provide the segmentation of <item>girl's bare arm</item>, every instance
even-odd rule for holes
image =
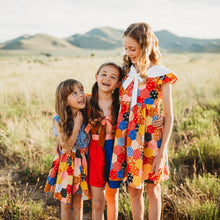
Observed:
[[[160,169],[162,169],[164,165],[165,154],[169,141],[173,125],[173,113],[172,94],[172,86],[170,83],[166,83],[162,85],[162,96],[164,115],[164,122],[162,140],[160,150],[158,154],[155,158],[152,167],[152,171],[155,171],[155,175],[156,177],[159,173]]]
[[[59,125],[55,120],[55,126],[57,130],[58,138],[59,143],[61,144],[63,153],[66,153],[71,152],[74,145],[77,139],[78,134],[80,130],[81,126],[83,122],[83,116],[81,112],[79,112],[75,115],[74,120],[74,126],[71,134],[68,138],[64,144],[64,142],[62,138],[62,136]]]

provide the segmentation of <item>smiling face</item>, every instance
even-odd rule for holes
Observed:
[[[98,84],[99,91],[106,92],[111,92],[118,86],[119,76],[119,70],[114,66],[110,65],[106,65],[101,68],[99,72],[96,76],[96,80]]]
[[[72,93],[67,96],[67,106],[69,106],[72,110],[73,111],[77,111],[81,109],[84,109],[86,105],[86,96],[84,92],[83,87],[79,86],[75,86]]]
[[[141,57],[141,52],[142,52],[140,44],[135,40],[132,38],[128,36],[124,36],[123,38],[123,42],[125,50],[126,55],[131,59],[132,64],[137,64]]]

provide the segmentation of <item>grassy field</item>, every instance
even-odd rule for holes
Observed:
[[[121,51],[116,51],[105,53],[94,51],[76,55],[67,54],[63,55],[58,53],[50,54],[46,53],[38,54],[31,53],[27,54],[18,52],[0,52],[0,168],[0,219],[59,219],[59,203],[50,196],[42,192],[54,154],[56,140],[51,130],[54,111],[55,90],[59,82],[68,78],[74,78],[80,80],[84,85],[86,92],[90,93],[92,84],[94,83],[96,70],[103,62],[112,61],[121,64]],[[178,80],[173,89],[173,97],[175,118],[172,136],[169,147],[169,162],[171,174],[169,180],[162,184],[163,202],[162,219],[220,219],[220,183],[219,179],[220,169],[220,60],[220,54],[164,54],[163,63],[177,74]],[[131,212],[129,198],[125,185],[120,190],[119,215],[121,219],[131,219]],[[91,202],[85,202],[84,219],[90,219]],[[145,202],[145,219],[147,219],[148,202],[146,197]]]

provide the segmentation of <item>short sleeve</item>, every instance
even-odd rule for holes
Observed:
[[[166,74],[162,76],[160,76],[158,80],[158,84],[162,85],[163,84],[168,82],[171,83],[172,86],[177,80],[177,78],[175,74],[173,73],[169,73],[167,74]]]
[[[53,125],[52,130],[55,136],[58,136],[57,130],[55,126],[55,120],[58,124],[60,120],[59,115],[56,115],[53,119]]]

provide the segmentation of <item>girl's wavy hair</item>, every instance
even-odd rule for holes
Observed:
[[[67,97],[73,92],[75,88],[83,89],[83,85],[78,81],[73,79],[68,79],[66,80],[61,82],[58,86],[56,90],[56,94],[55,96],[56,100],[55,105],[55,110],[58,115],[59,115],[60,119],[59,124],[62,136],[62,138],[64,142],[65,143],[67,139],[71,134],[72,130],[73,117],[71,108],[68,106],[67,105]],[[85,125],[87,122],[87,112],[86,108],[79,111],[81,111],[82,112]]]
[[[146,79],[146,68],[148,68],[151,62],[155,64],[159,64],[161,60],[161,55],[158,44],[158,40],[151,28],[148,24],[144,23],[134,23],[129,26],[125,32],[124,31],[123,37],[127,36],[130,37],[136,41],[141,47],[141,57],[138,63],[138,64],[140,68],[140,76]],[[123,57],[123,71],[127,74],[129,73],[131,65],[132,65],[131,59],[125,54]]]
[[[103,112],[100,108],[98,104],[98,84],[97,82],[93,85],[92,89],[92,93],[90,101],[91,110],[90,115],[89,121],[93,121],[94,123],[94,119],[101,118],[103,118],[104,117]],[[117,88],[115,88],[112,93],[113,101],[111,106],[112,122],[113,125],[116,125],[118,114],[120,104],[119,101],[119,87]],[[123,77],[123,73],[121,67],[116,64],[112,62],[108,62],[103,64],[99,67],[99,68],[96,74],[98,75],[103,67],[106,66],[112,66],[118,69],[119,73],[119,81],[120,83]]]

